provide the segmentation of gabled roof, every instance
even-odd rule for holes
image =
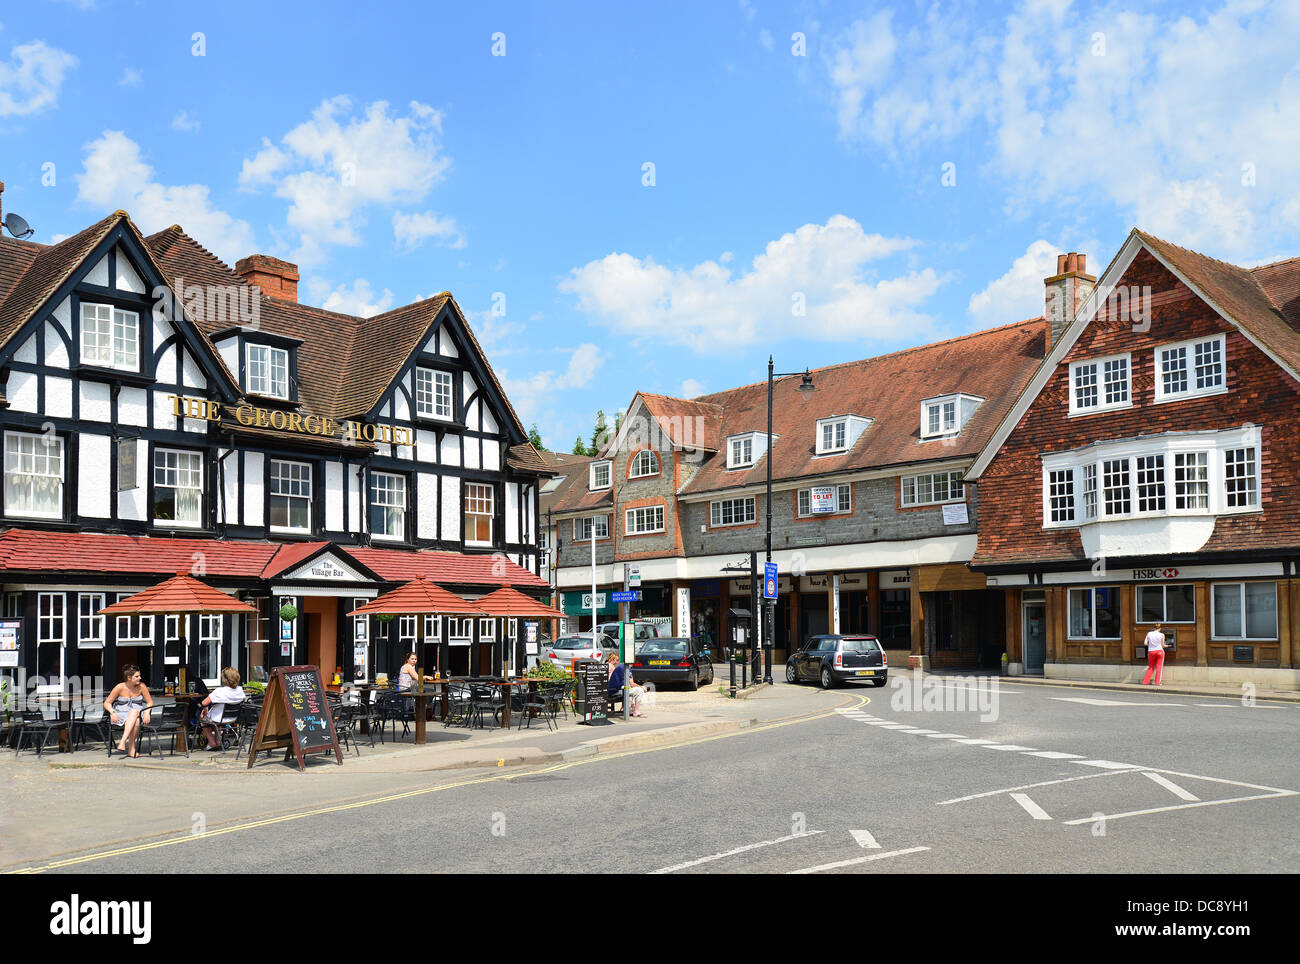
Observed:
[[[561,514],[578,511],[612,508],[613,503],[613,488],[593,492],[589,491],[590,466],[592,462],[605,460],[590,456],[563,455],[563,462],[552,454],[552,472],[563,477],[557,488],[541,496],[540,511],[543,520],[548,512]]]
[[[1300,257],[1249,269],[1220,261],[1160,239],[1135,227],[1096,283],[1095,289],[1039,366],[987,442],[965,477],[977,481],[1088,325],[1141,250],[1145,250],[1287,372],[1293,378],[1300,382]]]
[[[778,378],[773,388],[773,449],[748,468],[727,470],[724,454],[706,458],[697,473],[680,491],[685,495],[765,483],[767,458],[771,456],[773,480],[794,480],[833,473],[966,458],[976,455],[1022,389],[1043,356],[1046,326],[1040,317],[931,344],[811,371],[815,392],[799,392],[800,377]],[[715,438],[767,431],[767,385],[766,381],[692,399],[703,410],[720,410]],[[921,401],[958,391],[985,399],[958,435],[940,439],[921,439]],[[873,420],[847,452],[833,455],[816,455],[815,422],[849,414]]]
[[[639,391],[638,396],[642,401],[649,416],[653,418],[674,447],[707,451],[717,451],[722,443],[721,430],[723,411],[719,405],[707,401],[685,399]],[[636,406],[634,401],[628,412]]]

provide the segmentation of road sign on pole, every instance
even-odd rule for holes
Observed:
[[[763,597],[767,600],[777,600],[778,576],[777,564],[768,562],[764,564]]]

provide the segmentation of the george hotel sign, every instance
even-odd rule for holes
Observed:
[[[410,429],[383,424],[364,423],[351,420],[338,420],[323,416],[263,408],[247,404],[224,408],[219,402],[185,396],[169,395],[175,416],[219,422],[223,416],[231,417],[242,426],[269,429],[310,436],[336,439],[346,444],[378,443],[408,446],[413,444]]]

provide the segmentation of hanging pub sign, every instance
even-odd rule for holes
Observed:
[[[297,434],[335,439],[343,443],[356,445],[374,443],[410,446],[413,442],[411,429],[389,425],[365,423],[349,420],[337,420],[327,417],[242,404],[233,408],[214,401],[184,396],[168,395],[175,416],[218,422],[224,417],[232,417],[242,427],[265,428]]]
[[[137,438],[132,437],[115,439],[117,471],[117,488],[118,492],[134,490],[138,487],[137,454]]]
[[[815,486],[810,488],[810,513],[814,515],[821,514],[834,514],[837,506],[837,497],[836,486]]]
[[[342,757],[318,666],[275,667],[266,689],[262,708],[251,746],[247,767],[252,767],[258,753],[284,747],[286,763],[293,755],[300,770],[305,769],[304,757],[310,753],[334,753],[338,764],[342,765]]]

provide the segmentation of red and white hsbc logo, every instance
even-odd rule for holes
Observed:
[[[1133,570],[1132,578],[1136,580],[1163,579],[1170,579],[1177,578],[1179,574],[1179,569],[1170,567],[1161,569],[1137,569]]]

